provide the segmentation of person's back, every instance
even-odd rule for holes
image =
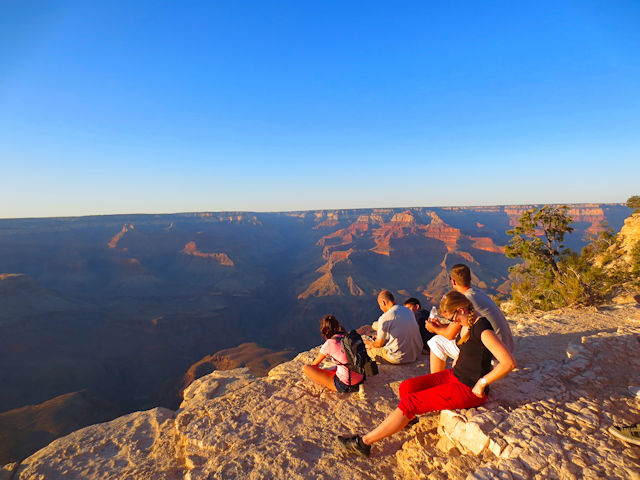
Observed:
[[[424,309],[420,309],[420,310],[413,312],[416,320],[423,343],[423,349],[428,350],[429,348],[427,342],[435,335],[426,329],[425,323],[429,317],[429,312]]]
[[[479,317],[486,317],[496,334],[501,340],[504,345],[508,348],[511,353],[514,349],[514,340],[508,323],[504,315],[498,306],[488,295],[481,291],[470,288],[463,292],[463,293],[472,303]]]
[[[378,321],[378,336],[387,339],[384,347],[390,360],[396,363],[406,363],[415,361],[418,359],[423,347],[419,329],[412,311],[405,306],[395,305],[386,312],[381,315]]]
[[[421,307],[420,301],[416,297],[411,297],[404,302],[404,306],[408,308],[413,312],[423,343],[423,349],[427,351],[429,350],[428,342],[434,335],[434,333],[429,332],[426,327],[426,322],[429,317],[429,312]]]

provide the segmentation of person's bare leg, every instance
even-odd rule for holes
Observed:
[[[409,423],[410,419],[405,416],[399,408],[396,408],[383,422],[374,429],[362,437],[362,441],[367,445],[369,445],[394,434],[401,430]]]
[[[437,373],[442,371],[445,370],[446,366],[446,359],[444,360],[441,359],[432,352],[430,354],[430,373]]]
[[[317,366],[311,365],[305,365],[302,370],[305,375],[314,382],[323,386],[327,388],[332,391],[337,391],[334,382],[335,370],[324,370]]]

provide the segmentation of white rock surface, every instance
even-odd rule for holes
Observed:
[[[185,399],[177,413],[163,408],[133,413],[107,423],[90,426],[57,440],[16,466],[0,469],[0,479],[191,479],[379,479],[383,478],[476,479],[519,479],[638,478],[640,467],[640,447],[624,444],[605,432],[612,423],[625,424],[640,422],[640,402],[628,394],[627,386],[640,384],[640,307],[636,304],[592,310],[566,310],[509,318],[516,336],[517,371],[493,386],[488,403],[479,408],[422,415],[417,425],[375,445],[370,459],[348,456],[340,450],[335,438],[337,434],[363,433],[379,423],[397,404],[397,388],[402,379],[426,373],[425,359],[409,366],[381,365],[380,374],[368,380],[365,396],[330,393],[302,378],[300,368],[314,357],[317,350],[302,353],[293,360],[275,367],[267,377],[255,379],[247,369],[215,372],[194,382],[185,393]],[[573,355],[566,358],[569,344]]]

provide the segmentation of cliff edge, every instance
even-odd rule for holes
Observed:
[[[489,402],[480,408],[422,415],[417,425],[373,446],[371,459],[348,456],[339,449],[335,436],[351,432],[363,433],[379,423],[397,405],[397,388],[402,379],[426,373],[426,358],[408,366],[381,365],[380,374],[367,380],[365,396],[330,393],[301,377],[300,368],[314,357],[317,349],[301,353],[297,357],[272,369],[267,377],[255,378],[247,368],[214,372],[195,381],[185,391],[183,403],[177,411],[160,408],[130,414],[107,423],[90,426],[55,441],[18,465],[9,465],[0,470],[0,479],[188,479],[326,479],[343,478],[366,479],[395,478],[464,479],[599,478],[640,479],[640,448],[620,442],[605,431],[612,424],[640,423],[640,398],[630,398],[626,386],[640,384],[640,304],[626,304],[592,309],[555,311],[509,317],[515,337],[518,369],[492,387]]]

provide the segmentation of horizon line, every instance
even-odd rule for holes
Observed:
[[[566,202],[557,203],[537,203],[476,205],[420,206],[382,207],[331,208],[327,208],[296,210],[282,210],[264,211],[242,210],[224,210],[216,211],[212,210],[144,213],[107,213],[99,214],[27,217],[1,217],[0,221],[27,220],[43,220],[47,219],[52,220],[58,219],[63,220],[88,218],[105,217],[140,216],[178,216],[210,214],[279,214],[302,213],[329,212],[366,210],[400,210],[423,209],[450,209],[463,208],[467,209],[490,208],[519,207],[560,206],[564,205],[569,206],[626,206],[626,202],[578,202],[574,203]]]

